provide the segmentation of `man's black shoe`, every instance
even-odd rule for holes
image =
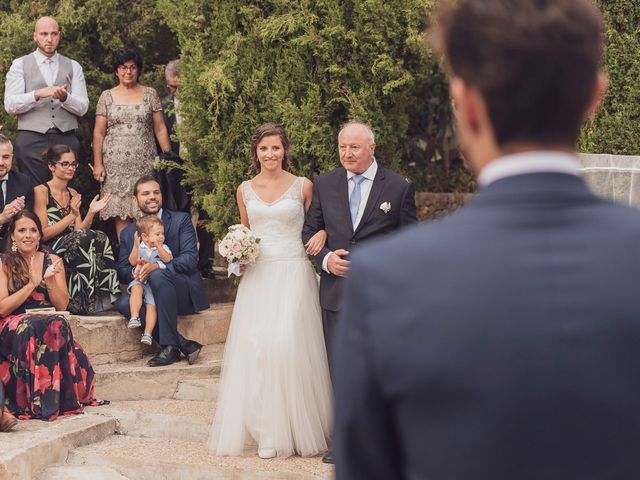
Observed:
[[[322,462],[325,463],[330,464],[334,464],[334,459],[333,452],[334,451],[330,450],[322,457]]]
[[[215,273],[212,267],[208,266],[201,269],[201,276],[204,278],[211,279],[215,279]]]
[[[181,345],[180,349],[182,353],[187,359],[189,366],[196,362],[202,348],[202,345],[192,340],[188,340]]]
[[[180,354],[178,348],[174,346],[169,345],[162,348],[158,354],[148,361],[148,366],[153,367],[170,365],[171,364],[180,361]]]

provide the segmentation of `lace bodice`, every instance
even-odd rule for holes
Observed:
[[[248,215],[251,230],[260,238],[260,253],[258,261],[274,259],[293,258],[307,258],[301,238],[301,232],[304,220],[304,201],[302,191],[305,178],[299,176],[288,189],[274,202],[268,203],[259,198],[251,186],[250,181],[242,182],[242,191],[243,199]]]

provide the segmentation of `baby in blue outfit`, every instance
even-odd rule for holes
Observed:
[[[144,333],[141,338],[141,342],[148,345],[152,345],[152,333],[157,320],[157,313],[153,294],[147,279],[139,281],[139,273],[144,264],[155,263],[163,270],[172,259],[172,254],[168,246],[164,244],[164,226],[162,220],[155,215],[146,215],[137,221],[137,230],[134,235],[134,244],[129,258],[130,264],[134,267],[133,278],[128,287],[131,316],[127,327],[131,329],[140,327],[142,323],[139,317],[141,307],[144,300],[146,309]]]

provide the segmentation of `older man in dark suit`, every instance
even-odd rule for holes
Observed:
[[[579,175],[574,149],[582,120],[595,109],[606,88],[606,78],[599,71],[602,48],[601,16],[591,0],[458,0],[441,15],[435,37],[443,47],[447,62],[460,142],[477,176],[481,191],[469,206],[437,223],[421,225],[358,251],[346,290],[345,312],[338,334],[336,413],[337,479],[552,480],[629,479],[638,478],[640,438],[640,305],[637,281],[640,270],[640,212],[596,198]]]
[[[162,347],[161,351],[148,362],[149,366],[165,366],[180,360],[180,354],[185,355],[190,365],[196,360],[202,346],[197,342],[185,339],[177,330],[177,316],[205,310],[209,305],[201,277],[197,269],[196,235],[189,214],[162,209],[162,195],[158,181],[152,176],[144,176],[137,180],[134,189],[134,199],[142,213],[158,215],[164,223],[165,241],[172,253],[174,259],[163,269],[156,263],[148,263],[141,268],[137,278],[141,281],[148,280],[154,295],[158,317],[155,338]],[[132,223],[122,231],[117,267],[120,281],[127,284],[133,280],[133,269],[129,262],[129,256],[132,250],[136,225]],[[124,295],[119,302],[118,310],[129,318],[129,295]]]
[[[0,247],[0,252],[5,250],[6,246],[7,228],[8,224],[16,213],[25,208],[31,210],[33,209],[33,185],[31,179],[26,175],[12,170],[13,160],[13,147],[11,141],[5,136],[0,133]]]
[[[362,123],[354,122],[344,125],[338,136],[338,144],[341,167],[319,176],[314,180],[313,200],[306,216],[302,237],[305,244],[317,231],[324,229],[327,233],[326,246],[315,257],[318,267],[322,269],[320,285],[320,302],[322,309],[324,333],[330,365],[333,371],[332,344],[342,304],[342,287],[350,266],[348,255],[362,243],[394,231],[403,226],[416,222],[415,192],[412,184],[405,178],[381,166],[375,159],[375,137],[370,127]],[[323,460],[328,463],[333,463],[332,455],[328,453]]]

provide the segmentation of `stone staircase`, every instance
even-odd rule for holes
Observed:
[[[125,480],[168,479],[280,480],[333,479],[333,468],[322,463],[319,457],[261,460],[257,456],[239,457],[217,457],[209,454],[206,445],[210,426],[215,410],[219,377],[225,340],[230,321],[234,289],[227,287],[227,294],[208,283],[210,299],[215,301],[207,311],[179,318],[179,329],[182,334],[205,345],[197,362],[189,366],[185,360],[166,367],[147,368],[146,362],[154,350],[139,343],[139,331],[128,331],[123,317],[115,314],[90,317],[72,317],[71,322],[74,336],[91,358],[96,372],[96,398],[111,400],[110,405],[86,408],[84,414],[60,418],[54,422],[21,421],[13,432],[0,435],[0,480]]]

